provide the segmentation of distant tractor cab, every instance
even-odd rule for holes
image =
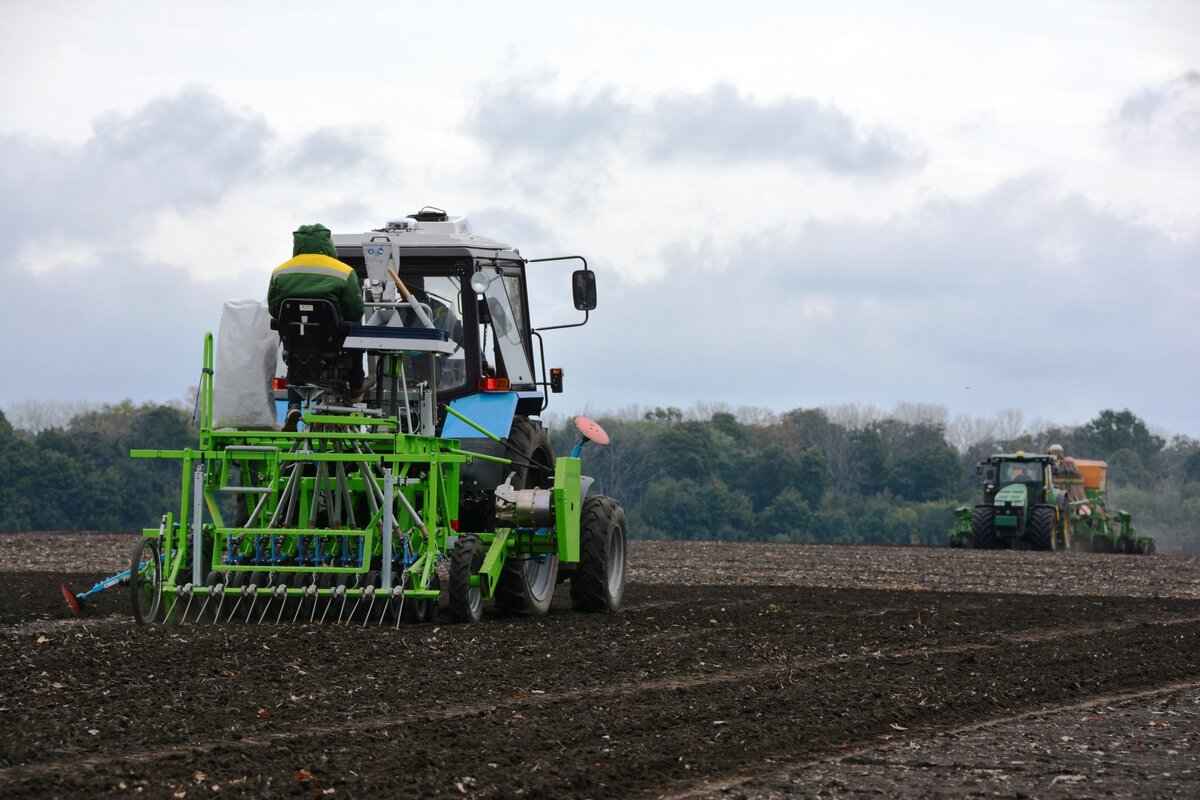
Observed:
[[[1066,503],[1066,492],[1054,487],[1052,473],[1053,457],[1048,455],[1032,455],[1020,452],[994,455],[977,465],[977,474],[984,477],[984,501],[973,509],[970,526],[972,547],[979,549],[1011,548],[1015,543],[1024,543],[1032,549],[1049,551],[1068,547],[1070,543],[1070,526]]]

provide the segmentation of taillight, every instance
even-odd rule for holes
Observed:
[[[510,388],[510,382],[508,378],[488,377],[481,377],[478,381],[478,390],[486,392],[507,392]]]
[[[282,391],[287,389],[287,379],[280,377],[275,377],[273,380],[273,390],[278,391]]]

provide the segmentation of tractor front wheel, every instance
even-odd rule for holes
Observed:
[[[627,561],[627,527],[624,511],[615,500],[602,496],[591,496],[584,500],[581,516],[580,535],[580,561],[571,578],[571,595],[573,607],[578,611],[612,613],[619,609],[623,594]]]
[[[494,593],[496,606],[506,612],[519,615],[540,616],[548,614],[557,582],[558,558],[557,554],[521,555],[508,558],[503,565]],[[507,440],[513,456],[523,454],[525,463],[517,464],[515,459],[516,475],[512,485],[518,489],[551,488],[553,484],[554,453],[548,434],[540,422],[524,417],[515,417]]]
[[[481,541],[477,536],[465,535],[459,537],[451,553],[448,577],[448,586],[449,606],[455,617],[461,622],[472,623],[478,622],[482,617],[483,604],[481,588],[478,584],[471,586],[471,576],[477,574],[484,560],[484,549]]]
[[[1033,509],[1029,521],[1029,528],[1030,544],[1034,550],[1045,551],[1052,551],[1057,549],[1056,524],[1054,509],[1047,506],[1040,506]]]
[[[994,549],[996,545],[996,540],[994,520],[995,514],[994,508],[982,506],[974,508],[971,521],[971,532],[972,548],[977,549]]]

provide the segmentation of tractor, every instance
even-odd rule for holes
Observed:
[[[216,343],[206,334],[197,403],[199,443],[181,450],[133,450],[132,457],[179,460],[182,470],[180,506],[142,533],[125,579],[138,623],[192,620],[414,622],[437,619],[443,604],[458,621],[478,622],[488,601],[507,614],[546,615],[558,584],[569,579],[571,604],[578,611],[612,613],[621,608],[627,563],[625,514],[617,500],[590,492],[593,481],[580,471],[583,448],[608,444],[608,436],[593,420],[576,417],[579,438],[569,456],[557,456],[539,416],[563,386],[563,370],[545,368],[543,333],[585,324],[596,305],[595,275],[582,256],[525,259],[516,248],[475,234],[468,220],[430,207],[361,234],[333,234],[339,261],[355,269],[364,302],[364,318],[344,320],[327,298],[288,298],[272,320],[260,302],[226,303]],[[573,306],[582,318],[565,324],[533,327],[527,273],[569,262],[578,264],[571,276]],[[289,388],[302,399],[302,418],[293,430],[280,430],[282,393]],[[346,354],[365,359],[370,389],[357,397],[347,382]]]
[[[979,549],[1008,548],[1019,542],[1035,550],[1055,550],[1069,546],[1071,533],[1066,503],[1066,492],[1055,488],[1052,481],[1053,456],[1018,453],[992,455],[977,466],[976,474],[984,477],[984,500],[971,511],[970,532],[972,547]]]

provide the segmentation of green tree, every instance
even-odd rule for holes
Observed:
[[[1083,456],[1108,460],[1118,452],[1127,449],[1134,451],[1140,458],[1143,464],[1150,464],[1165,445],[1165,440],[1161,437],[1151,433],[1143,421],[1127,409],[1119,412],[1106,408],[1095,418],[1082,426],[1075,431],[1075,443]]]
[[[795,488],[787,487],[757,516],[755,527],[761,538],[791,541],[811,541],[812,512],[804,497]]]
[[[902,454],[894,460],[888,475],[888,488],[896,495],[907,500],[919,502],[940,499],[952,493],[960,477],[961,467],[957,452],[944,443],[924,446],[914,451]]]

